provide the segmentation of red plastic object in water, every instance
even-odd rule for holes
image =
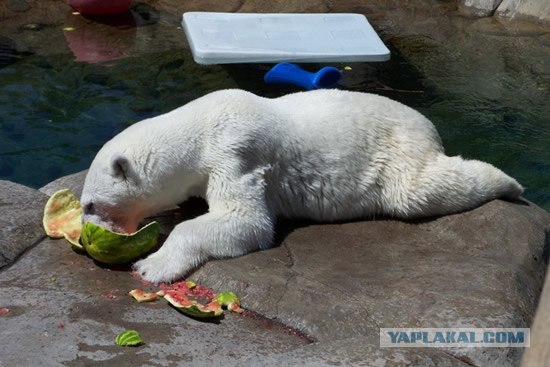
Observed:
[[[83,14],[100,15],[106,15],[120,13],[128,10],[130,6],[132,0],[67,0],[69,5],[75,10]]]
[[[68,13],[66,21],[64,25],[65,30],[64,35],[67,41],[69,47],[73,53],[77,62],[98,63],[107,63],[125,57],[133,46],[137,31],[136,28],[135,20],[130,12],[124,12],[119,15],[99,16],[92,21],[85,16]]]

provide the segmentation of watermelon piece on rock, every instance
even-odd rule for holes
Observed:
[[[156,300],[159,296],[154,292],[146,292],[140,289],[134,289],[129,292],[129,293],[132,297],[140,303],[143,302],[148,302]]]
[[[79,242],[82,226],[82,210],[80,202],[71,191],[67,189],[56,191],[48,200],[45,207],[43,219],[43,225],[47,235],[53,238],[65,238],[70,242],[72,247],[77,250],[83,250],[82,246]]]
[[[243,313],[244,311],[240,306],[240,300],[235,293],[231,292],[222,292],[218,294],[217,295],[213,300],[217,302],[222,306],[233,312],[239,313]]]
[[[116,345],[123,346],[137,346],[143,343],[143,340],[138,332],[134,330],[125,330],[120,333],[117,336],[115,340]]]
[[[221,306],[217,301],[213,301],[205,305],[197,302],[197,301],[189,299],[187,295],[183,292],[173,291],[165,291],[164,298],[174,307],[179,311],[188,316],[199,319],[220,317],[223,313]]]
[[[236,294],[232,292],[219,292],[214,299],[216,301],[222,305],[223,306],[227,306],[232,303],[237,303],[235,304],[240,305],[240,301]]]
[[[116,233],[91,222],[86,222],[83,227],[82,234],[82,244],[89,255],[94,259],[103,263],[110,264],[122,264],[127,263],[149,252],[157,243],[158,236],[160,232],[160,225],[156,222],[151,222],[133,234]]]

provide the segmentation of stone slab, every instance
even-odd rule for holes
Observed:
[[[235,259],[210,262],[192,276],[215,288],[229,288],[239,293],[248,307],[300,330],[322,342],[355,338],[376,338],[380,327],[527,327],[531,324],[541,288],[546,265],[545,232],[550,227],[550,215],[530,203],[517,204],[500,201],[494,201],[470,212],[417,222],[407,222],[386,220],[327,225],[310,224],[291,230],[279,247]],[[473,365],[515,366],[520,362],[522,350],[518,348],[478,348],[463,350],[448,348],[445,352]]]
[[[126,294],[130,289],[145,287],[130,275],[127,268],[102,268],[86,256],[73,251],[65,240],[46,239],[31,250],[14,265],[0,273],[0,290],[4,296],[0,301],[0,306],[11,310],[7,315],[1,316],[0,341],[3,351],[0,357],[0,364],[8,366],[147,366],[170,366],[177,365],[210,366],[236,366],[253,356],[268,357],[272,354],[282,353],[307,344],[309,340],[261,317],[247,317],[229,313],[218,323],[201,322],[182,315],[162,300],[151,303],[139,304]],[[144,345],[134,348],[117,347],[114,342],[115,336],[124,329],[136,329],[145,340]]]
[[[550,214],[525,200],[514,203],[496,200],[469,212],[411,222],[390,220],[360,221],[349,223],[327,224],[282,220],[277,225],[278,247],[234,259],[210,261],[190,277],[217,290],[232,290],[241,296],[243,305],[266,318],[307,335],[306,340],[298,338],[281,350],[272,350],[261,359],[242,355],[233,361],[253,365],[253,361],[279,361],[281,365],[328,365],[337,360],[348,361],[350,365],[376,365],[380,360],[423,365],[515,366],[520,360],[523,350],[516,348],[492,348],[419,350],[379,348],[379,327],[528,327],[532,323],[548,260]],[[51,252],[55,242],[49,240],[36,248],[1,276],[0,286],[12,286],[20,281],[21,287],[57,291],[59,287],[92,291],[96,297],[108,288],[95,290],[94,277],[114,289],[131,289],[133,280],[124,272],[100,268],[85,256],[73,254],[66,246]],[[164,236],[180,221],[201,213],[187,214],[188,206],[182,208],[159,215]],[[69,186],[78,192],[83,182],[84,173],[47,185],[49,191]],[[52,274],[61,270],[69,274],[51,283],[45,282],[44,274]],[[69,269],[60,268],[60,262],[70,264]],[[87,275],[73,275],[86,270]],[[112,363],[115,356],[105,357]]]
[[[43,209],[48,197],[41,193],[28,187],[7,181],[0,181],[0,268],[10,264],[22,254],[27,249],[32,246],[45,237],[42,221]]]
[[[550,336],[550,272],[547,272],[544,286],[537,309],[536,315],[531,328],[531,339],[530,348],[525,353],[523,357],[521,367],[543,367],[550,366],[550,350],[549,346]],[[550,244],[550,231],[546,233],[547,241]]]
[[[503,17],[512,18],[517,16],[530,18],[542,22],[550,22],[550,3],[546,0],[503,0],[497,9],[495,14]]]
[[[472,10],[475,15],[482,16],[489,16],[493,14],[496,9],[500,4],[503,0],[464,0],[464,6]]]
[[[70,189],[74,193],[76,197],[80,198],[82,192],[83,184],[88,170],[84,170],[79,172],[64,176],[55,180],[40,188],[39,191],[49,196],[50,196],[57,191],[63,189]]]
[[[130,275],[127,267],[107,268],[99,266],[89,258],[72,250],[64,240],[46,239],[31,250],[14,265],[0,273],[0,290],[8,297],[3,297],[0,306],[10,309],[9,314],[1,316],[0,343],[4,346],[0,361],[4,365],[79,366],[166,366],[181,365],[204,366],[331,366],[338,365],[361,366],[376,366],[383,362],[399,364],[406,363],[429,366],[467,366],[463,362],[443,351],[434,349],[379,349],[377,336],[359,337],[313,342],[283,325],[261,317],[244,317],[230,313],[217,324],[197,321],[181,315],[161,300],[153,303],[138,304],[125,293],[134,287],[146,288]],[[134,348],[125,348],[114,345],[114,335],[125,329],[136,329],[145,340],[144,345]]]

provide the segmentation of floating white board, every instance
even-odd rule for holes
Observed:
[[[243,13],[188,12],[183,14],[183,27],[195,60],[200,64],[303,62],[361,62],[384,61],[390,59],[390,53],[364,15],[343,13],[329,14],[275,14]]]

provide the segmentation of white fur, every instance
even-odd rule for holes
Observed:
[[[135,268],[148,280],[155,282],[175,280],[210,258],[234,257],[272,245],[274,219],[278,216],[310,218],[321,222],[383,215],[402,218],[439,215],[468,210],[497,197],[517,198],[524,190],[514,179],[487,163],[445,156],[440,138],[431,122],[418,112],[390,99],[376,95],[335,90],[324,90],[293,94],[269,100],[241,90],[226,90],[209,94],[169,113],[136,123],[115,137],[100,150],[92,164],[85,182],[82,201],[85,212],[84,218],[117,230],[133,232],[141,220],[194,196],[204,197],[209,203],[209,213],[177,225],[159,251],[136,263]]]

